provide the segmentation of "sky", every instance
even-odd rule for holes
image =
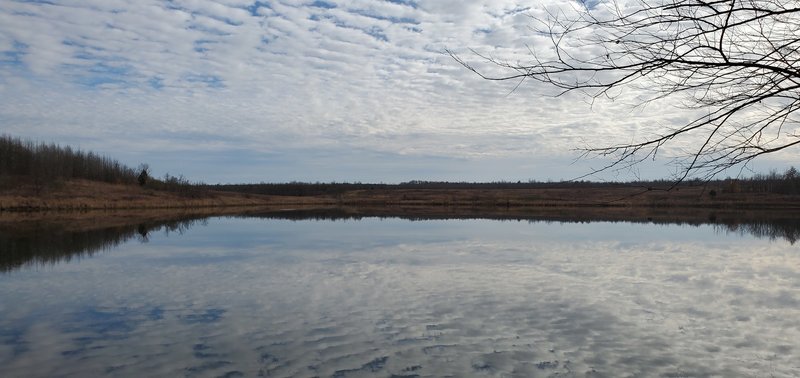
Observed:
[[[0,133],[99,152],[133,167],[146,162],[157,177],[166,173],[208,183],[310,181],[400,182],[414,180],[487,181],[561,180],[574,178],[606,165],[601,159],[579,159],[577,148],[624,141],[687,121],[686,115],[672,109],[632,106],[639,93],[625,93],[614,102],[590,102],[578,93],[555,97],[553,89],[531,82],[490,82],[478,78],[444,52],[448,48],[472,63],[480,61],[470,50],[512,61],[530,61],[530,50],[548,55],[548,41],[531,30],[532,19],[555,9],[567,11],[577,4],[566,0],[514,1],[499,0],[429,1],[403,0],[258,1],[248,0],[81,0],[0,0]],[[591,177],[599,181],[668,177],[675,173],[666,150],[658,159],[628,170]],[[796,153],[761,159],[754,168],[783,168],[798,157]]]

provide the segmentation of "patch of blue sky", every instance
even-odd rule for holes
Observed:
[[[163,79],[158,77],[153,77],[148,80],[148,85],[153,89],[159,90],[163,88],[164,86]]]
[[[239,26],[243,25],[243,22],[237,20],[233,20],[228,18],[216,15],[210,14],[203,14],[203,16],[208,17],[217,21],[223,22],[228,25],[233,26]]]
[[[367,17],[379,20],[391,22],[395,24],[410,24],[417,25],[421,23],[417,20],[412,18],[406,17],[398,17],[381,15],[374,12],[367,10],[360,9],[356,10],[352,10],[349,12],[356,14]]]
[[[340,19],[334,16],[330,15],[322,15],[312,14],[308,19],[315,21],[319,21],[326,20],[338,27],[360,31],[374,38],[379,41],[388,42],[388,38],[383,29],[377,26],[373,26],[366,28],[359,27],[348,24]]]
[[[600,1],[601,0],[580,0],[580,1],[586,8],[590,10],[594,9],[599,5]]]
[[[31,17],[35,18],[40,17],[40,14],[30,11],[12,10],[9,15],[16,16]]]
[[[232,34],[219,29],[205,26],[196,24],[193,24],[188,27],[188,29],[193,30],[199,31],[205,33],[218,36],[228,36]]]
[[[83,64],[66,64],[61,66],[62,72],[67,76],[73,78],[74,82],[86,87],[95,88],[103,85],[112,84],[126,86],[134,86],[135,76],[132,68],[123,57],[108,56],[103,49],[93,47],[85,44],[77,40],[65,40],[61,42],[65,45],[77,48],[79,50],[73,54],[73,58],[85,63]]]
[[[209,51],[209,49],[208,45],[211,45],[219,43],[218,41],[210,40],[196,40],[195,42],[194,40],[194,45],[193,49],[195,52],[202,53]]]
[[[267,53],[271,55],[275,55],[286,56],[288,52],[274,51],[270,45],[271,43],[281,37],[275,36],[270,37],[268,36],[261,36],[260,41],[260,45],[254,47],[256,50],[262,53]]]
[[[328,9],[332,9],[338,7],[335,3],[323,1],[321,0],[317,0],[310,4],[310,6],[319,8]]]
[[[209,88],[224,88],[225,86],[223,79],[217,76],[213,75],[190,74],[185,76],[184,80],[191,83],[202,83],[206,84]]]
[[[76,48],[77,51],[72,55],[73,58],[91,63],[96,62],[97,64],[101,64],[109,66],[120,67],[125,66],[127,61],[124,57],[111,55],[105,49],[88,45],[77,40],[68,39],[61,42],[65,45]],[[99,68],[103,71],[103,66]]]
[[[110,84],[121,86],[133,86],[132,77],[132,71],[130,67],[119,65],[114,65],[101,62],[93,65],[86,70],[86,67],[66,66],[68,72],[71,68],[76,69],[76,73],[72,75],[75,83],[86,87],[95,88]]]
[[[309,16],[309,20],[316,21],[320,21],[325,20],[329,21],[333,24],[338,27],[354,29],[358,29],[357,28],[349,25],[345,22],[338,18],[332,15],[325,14],[321,15],[313,14]]]
[[[520,13],[524,13],[529,11],[533,8],[529,7],[518,6],[514,8],[506,10],[499,14],[494,14],[494,16],[498,17],[515,15]]]
[[[23,58],[26,54],[27,48],[28,50],[28,45],[17,41],[13,41],[12,50],[0,51],[0,67],[6,66],[10,66],[14,68],[23,68],[24,66]]]
[[[164,8],[171,10],[176,10],[184,12],[193,16],[194,17],[201,16],[216,20],[232,26],[239,26],[243,24],[241,21],[230,19],[226,17],[211,13],[198,12],[189,8],[183,6],[179,4],[172,0],[167,0],[164,4]]]
[[[69,41],[64,41],[63,44],[77,47],[81,49],[73,54],[72,57],[76,59],[88,61],[110,61],[114,60],[113,58],[106,56],[102,54],[103,50],[97,48],[93,48],[77,43]]]
[[[173,0],[165,0],[164,5],[165,9],[186,11],[186,9],[178,4]]]
[[[408,6],[413,8],[416,9],[418,8],[418,2],[414,0],[386,0],[387,2],[395,4]]]
[[[269,3],[260,1],[255,1],[254,3],[248,6],[244,7],[244,9],[248,11],[252,16],[259,16],[259,9],[262,8],[272,9],[272,8]]]
[[[390,40],[388,38],[381,27],[374,26],[366,29],[362,29],[365,33],[380,41],[387,42]]]
[[[13,2],[22,3],[34,4],[43,5],[57,5],[55,1],[47,0],[12,0]]]
[[[122,77],[126,76],[131,73],[131,68],[126,66],[109,64],[104,62],[100,62],[90,67],[88,71],[93,74],[100,75],[106,75],[111,76]]]
[[[86,87],[94,88],[98,88],[103,87],[109,85],[121,86],[125,87],[130,86],[130,83],[120,78],[107,76],[82,76],[78,77],[74,80],[76,83]]]

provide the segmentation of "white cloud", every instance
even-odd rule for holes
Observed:
[[[232,141],[228,148],[249,148],[256,151],[288,146],[312,148],[324,145],[371,150],[384,153],[476,158],[482,156],[541,157],[564,156],[566,166],[574,155],[567,150],[580,145],[580,138],[602,135],[607,139],[625,137],[644,123],[651,124],[650,116],[620,118],[618,107],[591,110],[574,95],[552,100],[535,95],[543,89],[528,81],[511,93],[516,83],[491,83],[482,81],[442,53],[449,47],[470,57],[467,48],[510,59],[527,59],[527,46],[542,48],[546,41],[529,31],[530,15],[546,7],[570,5],[568,1],[475,1],[423,2],[412,5],[373,1],[329,1],[332,8],[299,1],[112,1],[94,1],[45,3],[8,1],[0,4],[0,55],[0,95],[7,100],[0,103],[0,118],[5,132],[59,142],[61,136],[114,141],[124,150],[124,143],[161,149],[163,145],[202,151],[185,133],[197,133]]]

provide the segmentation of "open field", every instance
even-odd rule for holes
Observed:
[[[688,212],[703,209],[800,210],[800,195],[731,192],[714,186],[684,186],[669,191],[630,186],[595,186],[511,189],[505,188],[476,188],[424,189],[381,187],[374,189],[350,190],[335,194],[298,196],[253,194],[210,190],[195,190],[182,193],[150,189],[134,185],[113,184],[84,180],[71,180],[38,192],[24,186],[0,192],[0,211],[103,210],[142,209],[173,209],[270,206],[274,208],[289,207],[332,207],[412,209],[423,212],[428,208],[439,210],[446,208],[486,212],[496,209],[569,208],[681,208]]]
[[[397,189],[360,190],[345,193],[336,197],[338,205],[365,207],[387,206],[398,207],[518,208],[577,207],[617,208],[621,207],[646,208],[699,208],[722,209],[800,209],[800,196],[763,193],[729,193],[713,187],[684,187],[670,191],[660,190],[649,190],[636,187],[600,187],[513,189]]]
[[[28,187],[20,187],[0,192],[0,211],[41,211],[64,210],[111,210],[134,209],[176,209],[222,207],[232,207],[318,205],[328,204],[332,200],[321,198],[282,196],[255,195],[236,193],[207,191],[192,193],[178,193],[144,188],[134,185],[114,184],[85,180],[69,180],[57,186],[38,191]]]

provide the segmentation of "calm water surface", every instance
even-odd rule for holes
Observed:
[[[272,377],[447,376],[752,376],[800,376],[800,249],[785,239],[758,238],[724,231],[717,227],[616,223],[555,223],[482,220],[428,220],[376,219],[329,221],[244,218],[214,218],[171,232],[135,232],[95,253],[9,264],[0,274],[0,377],[100,376],[268,376]]]

